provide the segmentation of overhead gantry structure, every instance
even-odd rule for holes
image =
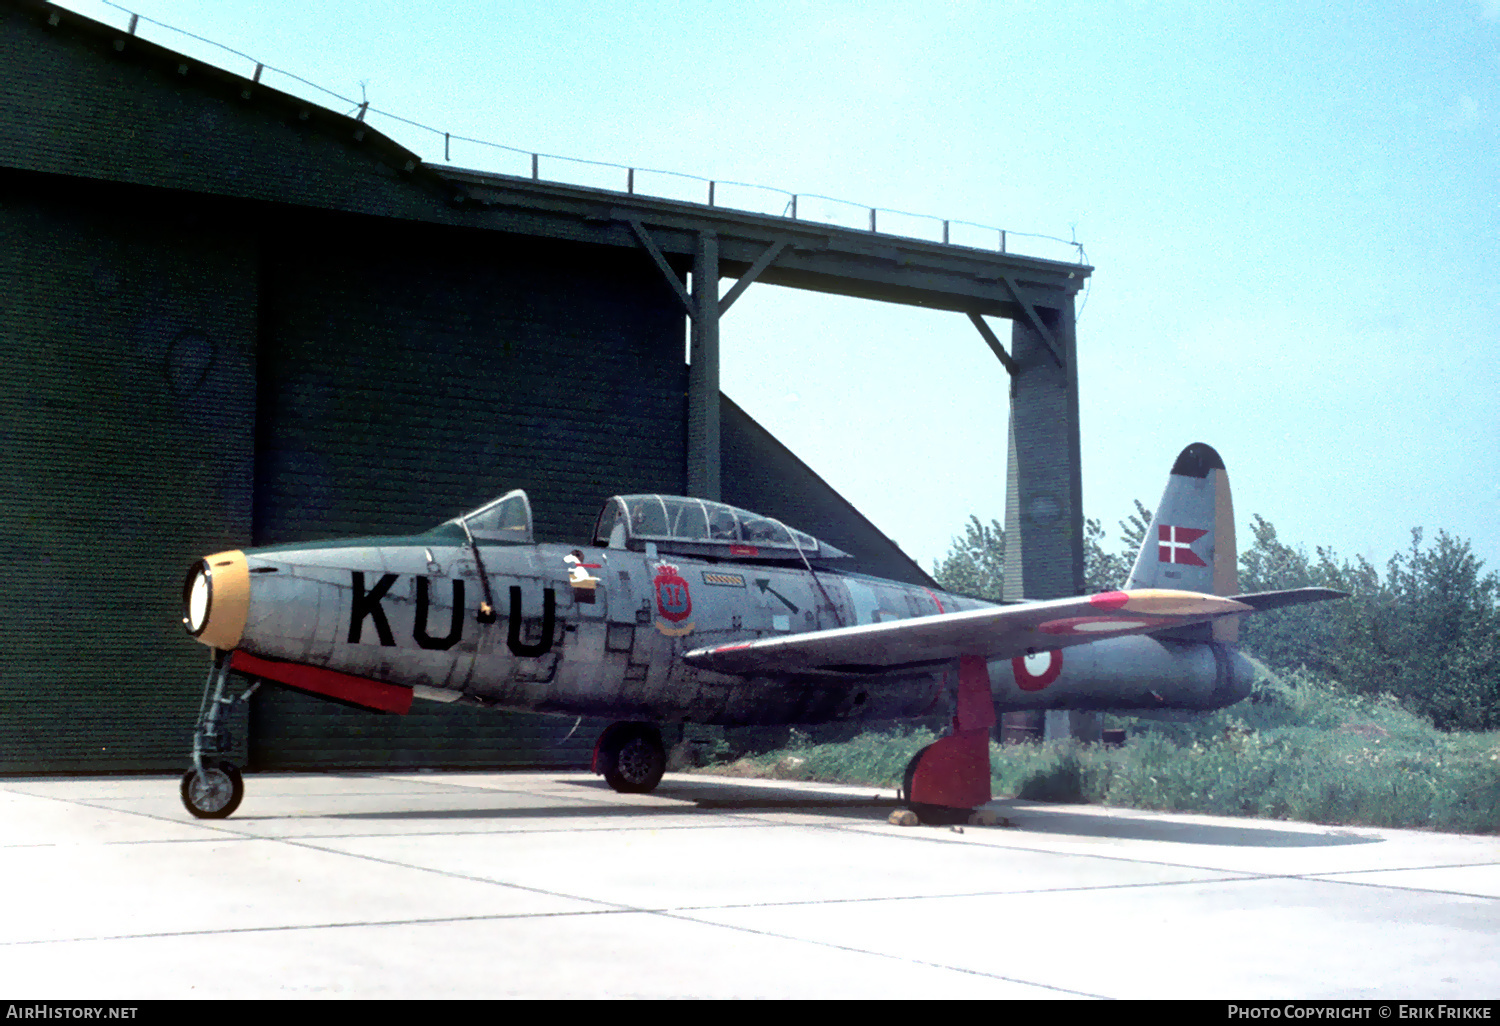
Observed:
[[[400,310],[368,335],[379,352],[437,360],[473,353],[506,334],[571,353],[605,353],[618,339],[640,348],[642,373],[627,382],[650,412],[613,418],[641,435],[598,440],[610,473],[720,496],[718,321],[753,281],[932,308],[971,319],[1010,375],[1010,594],[1046,598],[1075,592],[1082,576],[1074,300],[1090,268],[877,233],[758,214],[705,204],[676,202],[617,191],[570,186],[531,178],[477,173],[428,161],[368,124],[366,104],[353,117],[266,84],[263,66],[235,59],[236,72],[141,37],[136,22],[109,25],[39,0],[2,0],[0,17],[0,190],[6,193],[12,279],[40,299],[6,309],[32,400],[38,388],[66,398],[88,391],[90,367],[153,365],[125,405],[191,442],[152,448],[152,478],[173,483],[206,473],[200,515],[170,517],[183,496],[130,513],[147,526],[114,547],[122,564],[153,566],[188,538],[307,537],[338,518],[385,528],[463,495],[476,470],[463,445],[430,457],[423,442],[473,435],[473,412],[512,400],[518,409],[545,390],[549,403],[534,416],[504,409],[512,424],[594,428],[589,415],[606,402],[518,361],[496,360],[432,410],[430,388],[393,387],[373,419],[363,404],[325,404],[319,388],[281,386],[346,378],[350,397],[382,393],[394,363],[354,356],[322,364],[325,355],[360,352],[369,320]],[[127,576],[100,586],[122,616],[73,662],[78,672],[112,682],[106,707],[86,687],[55,710],[0,727],[0,748],[14,766],[52,766],[61,757],[101,769],[151,768],[173,750],[171,667],[185,666]],[[88,428],[68,400],[52,411],[31,400],[12,407],[39,425],[18,449],[41,486],[11,492],[39,510],[97,484],[60,471],[71,438]],[[336,511],[301,499],[340,471],[364,480],[409,473],[407,460],[420,461],[427,488],[349,493]],[[0,635],[19,655],[10,690],[52,682],[55,651],[20,625]],[[73,728],[103,710],[147,726],[107,753]],[[539,270],[549,276],[536,309],[499,310],[507,322],[469,331],[470,308],[492,312]],[[789,469],[780,449],[757,437],[732,451],[774,459],[746,469],[770,482]],[[510,437],[484,460],[493,473],[529,470],[530,447]],[[572,498],[594,485],[586,457],[542,478]],[[65,608],[71,571],[54,559],[35,600]],[[678,302],[692,320],[691,390],[682,404]],[[119,412],[94,396],[77,408],[104,424]],[[794,466],[801,497],[832,492]],[[618,315],[621,331],[564,338]],[[414,730],[396,746],[414,751],[431,739]],[[78,552],[89,552],[90,532],[67,528]],[[990,326],[994,316],[1013,320],[1009,340]],[[523,264],[531,240],[539,244],[536,268]],[[744,421],[731,410],[724,420],[743,436]],[[631,375],[636,366],[620,360],[609,373]],[[332,746],[330,760],[364,755]],[[625,465],[647,449],[650,467]],[[453,360],[433,380],[453,382]],[[573,515],[560,499],[554,521]],[[737,279],[721,298],[719,278]],[[855,519],[839,504],[828,516]],[[604,283],[612,296],[584,295]]]
[[[1007,597],[1054,598],[1080,593],[1084,583],[1075,297],[1093,270],[1088,266],[921,240],[726,208],[438,166],[426,166],[452,189],[455,203],[483,210],[485,227],[609,246],[640,248],[656,266],[690,321],[686,484],[690,495],[720,499],[719,321],[750,285],[759,282],[866,299],[918,306],[966,315],[1009,375],[1010,420],[1007,450]],[[985,318],[998,317],[1012,321],[1008,349]],[[721,297],[720,278],[738,279]]]
[[[215,97],[201,124],[219,126],[212,132],[174,114],[134,134],[115,134],[107,146],[67,147],[55,143],[78,125],[139,124],[144,107],[113,70],[79,79],[67,91],[37,92],[31,85],[57,72],[16,71],[11,89],[25,100],[3,154],[14,170],[89,177],[200,194],[642,250],[654,262],[692,320],[686,481],[689,492],[708,499],[720,497],[718,320],[753,281],[960,313],[969,317],[1010,375],[1006,590],[1010,597],[1049,598],[1074,594],[1082,588],[1082,521],[1074,301],[1092,267],[877,233],[843,227],[722,207],[539,180],[534,158],[531,179],[430,164],[361,120],[317,105],[244,77],[139,38],[132,31],[112,27],[35,0],[13,0],[14,15],[5,25],[29,60],[52,59],[64,43],[90,56],[82,64],[45,66],[94,69],[101,55],[112,67],[133,67],[132,89],[151,91],[159,104],[183,91]],[[1003,317],[1012,321],[1009,349],[983,319]],[[69,106],[83,90],[92,112],[81,120]],[[717,295],[721,276],[739,279],[726,295]]]

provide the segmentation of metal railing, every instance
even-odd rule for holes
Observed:
[[[495,159],[496,167],[483,160],[473,170],[697,203],[732,209],[983,250],[1053,259],[1061,246],[1073,262],[1087,262],[1082,243],[1042,233],[1019,232],[973,222],[862,204],[844,199],[686,173],[540,152],[452,133],[371,106],[367,98],[355,100],[214,41],[139,14],[109,0],[64,2],[71,10],[99,5],[129,16],[124,32],[137,37],[144,22],[202,46],[173,41],[173,50],[237,74],[244,73],[221,60],[226,53],[253,65],[251,81],[267,84],[267,71],[285,81],[276,87],[313,102],[327,96],[350,106],[345,113],[367,124],[378,118],[392,126],[380,130],[430,163],[435,161],[436,144],[441,141],[443,164],[453,164],[455,143]],[[405,132],[412,129],[422,132],[429,147],[412,144]],[[1016,250],[1013,244],[1015,239],[1025,240],[1026,252]],[[1046,252],[1032,252],[1039,242]],[[151,40],[167,47],[167,41]]]

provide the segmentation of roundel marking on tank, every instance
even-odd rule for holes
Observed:
[[[1012,660],[1013,675],[1017,685],[1021,690],[1031,692],[1042,690],[1058,678],[1063,668],[1063,653],[1059,650],[1047,650],[1016,657]]]
[[[1083,634],[1093,634],[1098,635],[1139,629],[1143,627],[1151,626],[1151,621],[1119,617],[1073,617],[1044,622],[1037,628],[1044,633],[1058,635]]]

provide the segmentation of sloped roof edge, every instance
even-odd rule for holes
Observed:
[[[893,540],[785,445],[736,403],[721,391],[720,400],[740,416],[751,430],[761,435],[763,439],[786,455],[791,461],[831,495],[847,512],[851,517],[864,525],[884,541],[919,574],[928,587],[939,588],[943,587],[935,580]]]

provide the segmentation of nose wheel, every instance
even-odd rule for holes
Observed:
[[[230,670],[228,652],[215,650],[194,734],[191,768],[182,777],[180,792],[184,806],[197,819],[216,819],[229,817],[239,806],[244,794],[244,786],[240,771],[232,762],[215,757],[230,751],[233,745],[228,730],[221,721],[231,707],[248,699],[259,686],[257,681],[236,698],[225,697]]]
[[[181,783],[181,797],[186,808],[194,817],[204,819],[217,819],[229,817],[238,807],[243,797],[244,787],[241,772],[229,761],[205,762],[201,771],[195,767],[184,774]]]

